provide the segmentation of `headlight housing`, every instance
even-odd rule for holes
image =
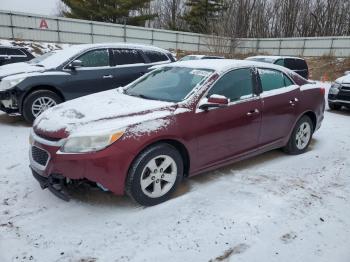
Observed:
[[[341,88],[341,84],[337,83],[333,83],[335,84],[332,84],[330,90],[329,89],[329,94],[331,94],[335,95],[339,93],[339,89]]]
[[[26,79],[26,77],[14,78],[11,77],[11,78],[6,79],[6,78],[1,81],[0,84],[0,91],[4,91],[10,89],[15,86],[21,82]]]
[[[63,153],[85,153],[99,151],[107,147],[112,144],[123,136],[124,131],[118,131],[110,133],[94,135],[78,136],[73,136],[69,137],[60,150]]]

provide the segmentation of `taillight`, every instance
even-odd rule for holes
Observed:
[[[325,94],[325,89],[326,88],[322,87],[320,89],[321,94],[324,96]]]

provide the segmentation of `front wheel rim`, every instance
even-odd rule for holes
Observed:
[[[173,187],[176,181],[177,175],[177,166],[175,160],[171,157],[167,155],[161,155],[152,159],[147,163],[142,172],[140,181],[142,192],[146,195],[151,198],[158,198],[163,196],[170,191]]]
[[[56,101],[53,99],[49,97],[39,97],[32,103],[32,107],[31,109],[32,113],[35,118],[39,116],[41,114],[46,110],[56,105],[57,105]]]
[[[309,123],[307,122],[303,122],[299,127],[296,133],[296,147],[300,150],[302,150],[306,148],[311,138],[311,127]]]

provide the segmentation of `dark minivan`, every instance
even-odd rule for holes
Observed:
[[[123,86],[135,80],[147,72],[151,66],[159,64],[170,63],[175,61],[172,55],[169,51],[151,46],[121,43],[114,44],[88,44],[71,46],[63,50],[55,51],[45,54],[26,63],[7,65],[0,67],[0,110],[10,114],[22,114],[26,121],[31,122],[45,110],[56,105],[56,104],[82,96]]]
[[[24,48],[19,47],[1,46],[0,47],[0,66],[13,63],[29,61],[35,57],[28,51]]]
[[[310,78],[309,77],[309,71],[308,66],[305,60],[301,58],[297,57],[281,56],[252,56],[254,57],[249,57],[245,59],[247,60],[256,61],[270,63],[278,65],[283,66],[297,73],[306,79]]]

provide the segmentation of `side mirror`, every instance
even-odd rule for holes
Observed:
[[[230,100],[227,97],[219,95],[213,94],[208,99],[204,99],[200,104],[198,108],[206,111],[210,108],[220,108],[225,107],[229,104]]]
[[[82,67],[82,61],[80,60],[75,60],[69,64],[68,67],[68,68],[73,70],[77,68]]]

